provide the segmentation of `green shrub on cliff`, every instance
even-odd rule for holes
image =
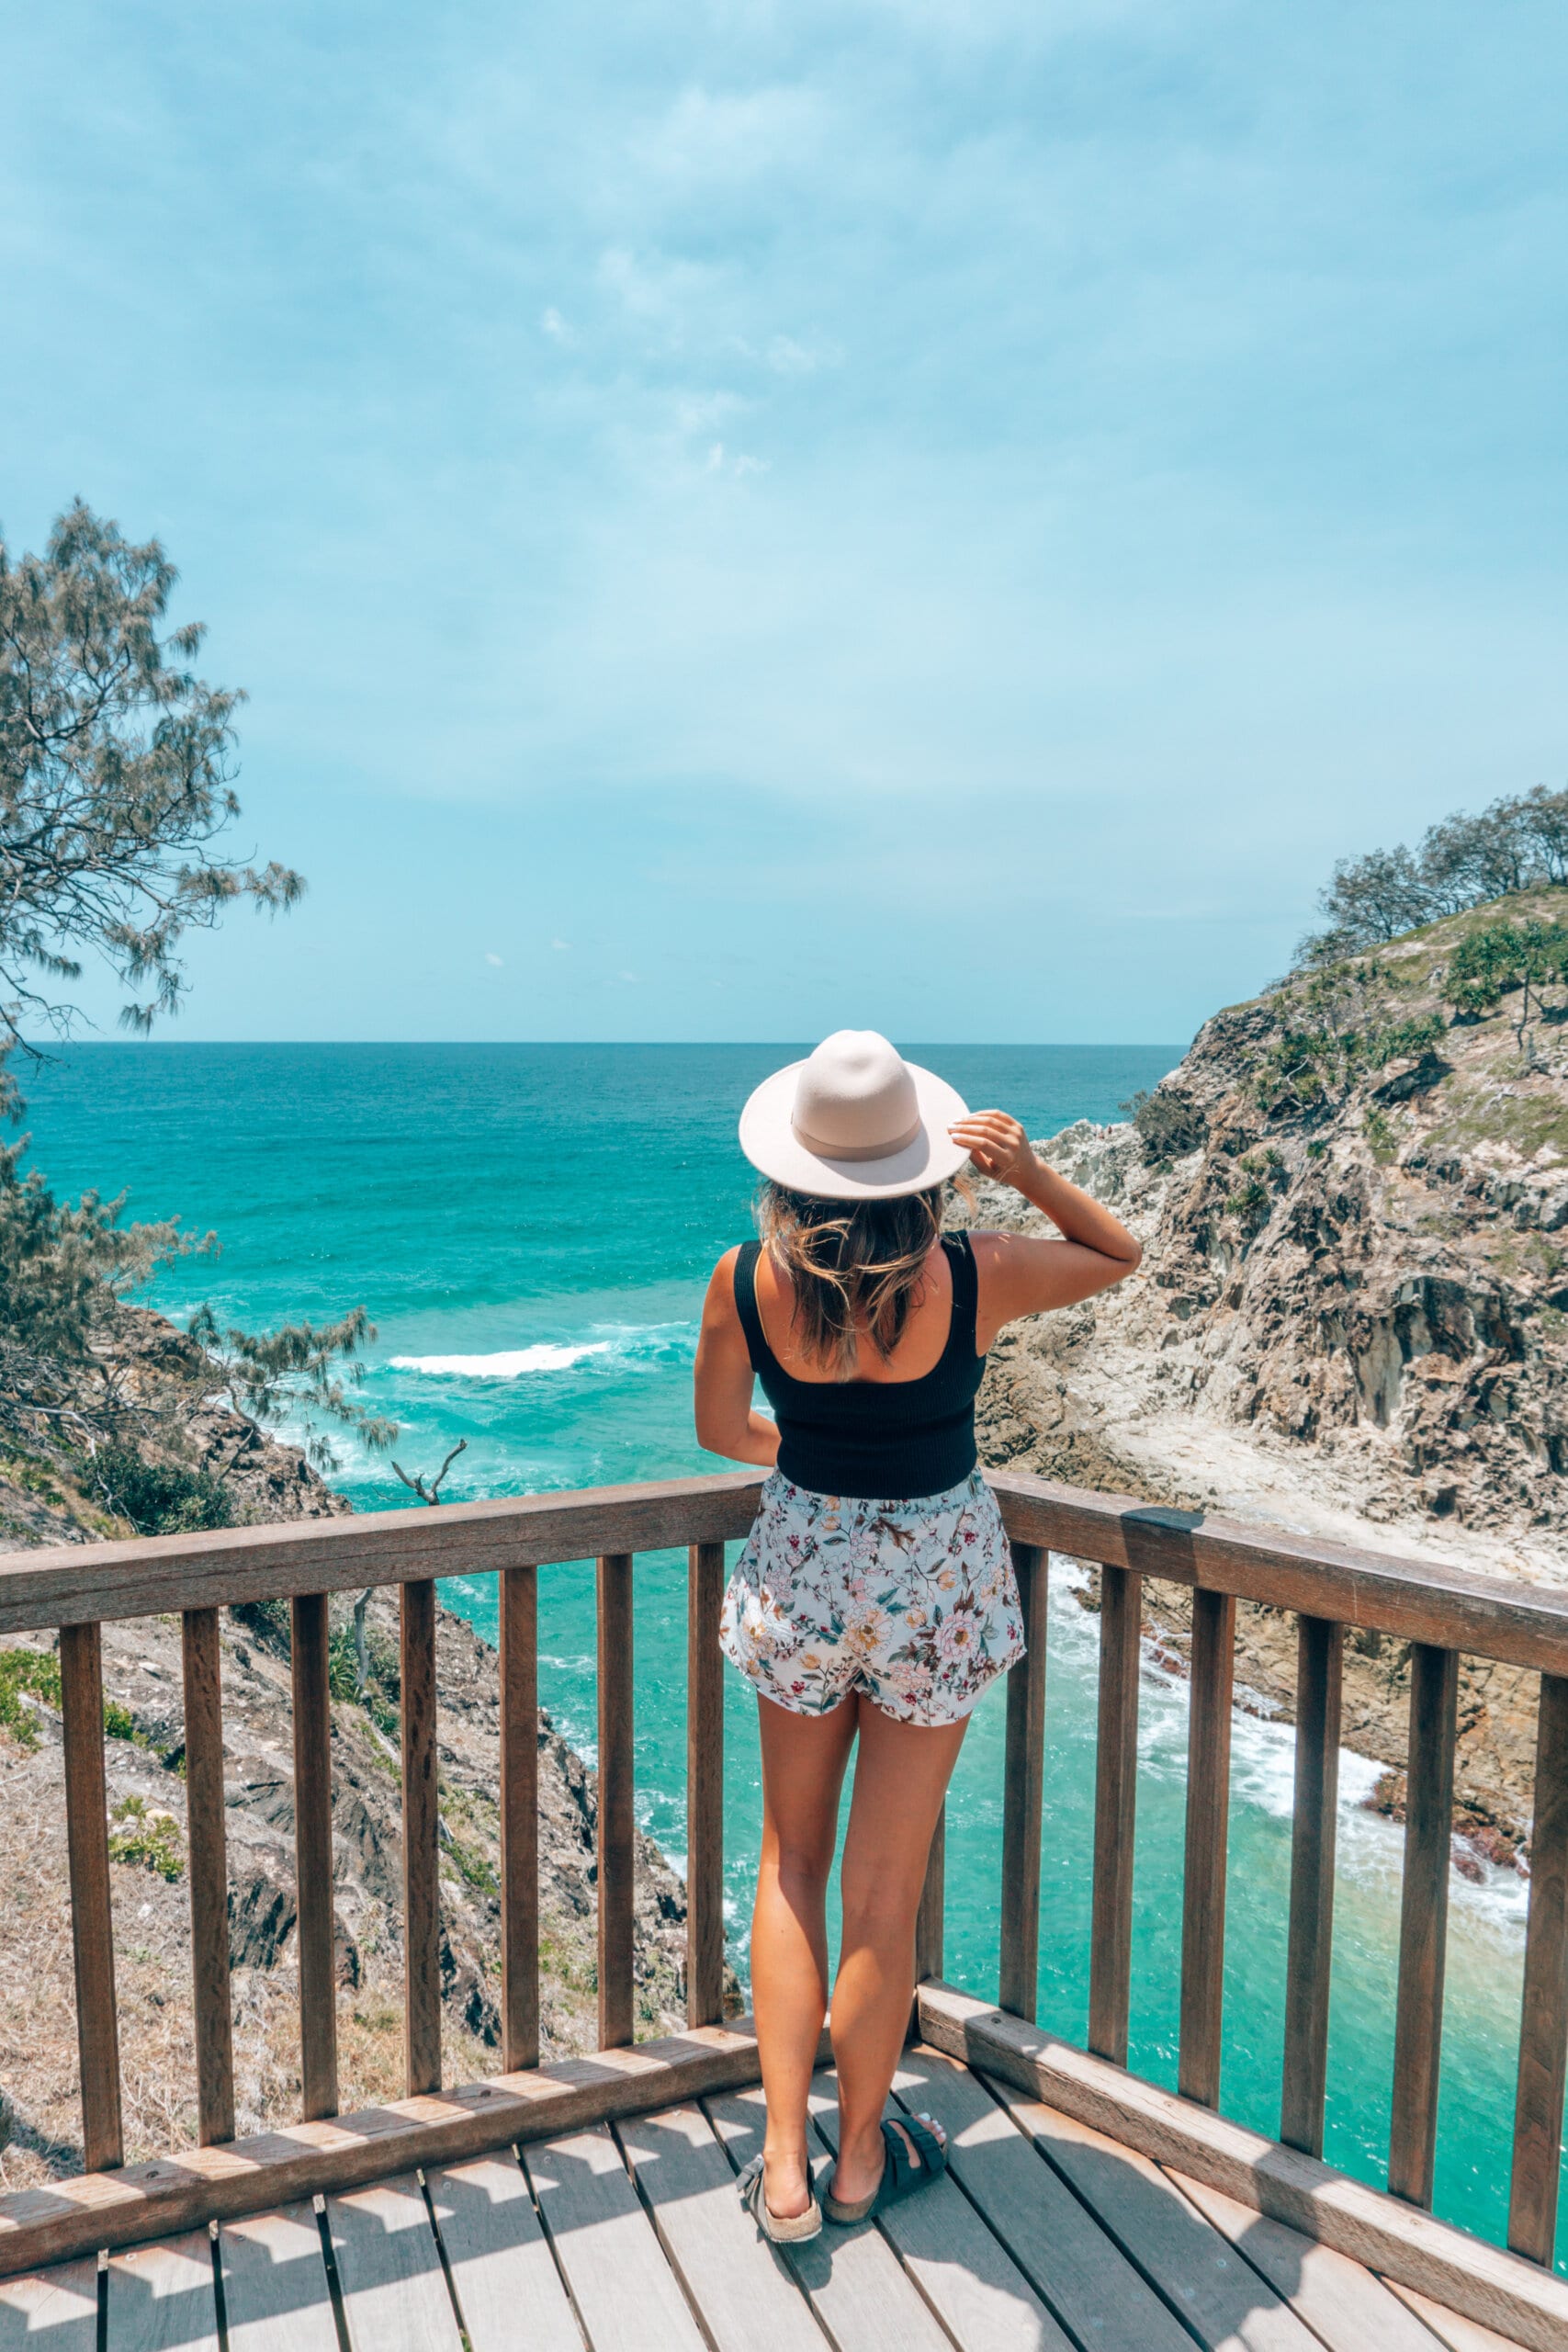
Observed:
[[[111,1446],[99,1449],[93,1463],[96,1487],[109,1510],[130,1521],[138,1535],[172,1534],[223,1527],[233,1523],[233,1502],[222,1482],[207,1470],[189,1470],[172,1464],[149,1461],[127,1446]]]
[[[1162,1084],[1152,1091],[1141,1091],[1118,1107],[1130,1114],[1140,1139],[1145,1163],[1161,1167],[1201,1147],[1207,1137],[1208,1123],[1202,1108],[1179,1090]]]
[[[55,1654],[17,1646],[0,1650],[0,1725],[23,1749],[33,1750],[38,1745],[37,1716],[26,1699],[34,1696],[58,1711],[62,1702],[59,1660]]]
[[[131,1793],[119,1800],[109,1815],[108,1850],[111,1860],[147,1867],[169,1883],[175,1883],[184,1875],[185,1860],[178,1821],[169,1810],[150,1806],[142,1796]]]
[[[1544,922],[1533,917],[1519,922],[1501,918],[1472,930],[1460,941],[1450,958],[1443,982],[1443,996],[1462,1015],[1478,1015],[1495,1008],[1505,995],[1518,989],[1521,999],[1516,1028],[1521,1036],[1531,1017],[1531,1007],[1540,1011],[1543,990],[1568,987],[1568,924]]]

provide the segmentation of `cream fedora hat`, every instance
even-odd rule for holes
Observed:
[[[957,1173],[969,1156],[948,1134],[950,1124],[967,1115],[966,1106],[955,1090],[926,1069],[906,1062],[886,1038],[873,1031],[840,1030],[825,1039],[806,1060],[789,1065],[764,1080],[748,1099],[739,1121],[739,1139],[744,1155],[762,1174],[793,1191],[834,1199],[895,1197],[928,1189]]]

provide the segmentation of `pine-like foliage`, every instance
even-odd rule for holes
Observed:
[[[56,521],[43,554],[12,558],[0,539],[0,1038],[18,1039],[23,1023],[63,1029],[73,1016],[47,984],[78,978],[83,950],[97,954],[131,994],[120,1017],[136,1031],[176,1009],[186,983],[177,950],[187,928],[212,925],[229,902],[242,896],[273,910],[292,904],[303,888],[299,876],[275,862],[259,868],[219,856],[217,839],[236,816],[231,719],[242,695],[208,685],[191,669],[205,632],[193,624],[159,635],[177,574],[156,539],[137,547],[79,501]]]

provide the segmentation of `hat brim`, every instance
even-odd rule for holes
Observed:
[[[906,1065],[915,1084],[920,1124],[917,1136],[903,1148],[879,1159],[835,1159],[818,1154],[799,1140],[791,1123],[798,1075],[805,1063],[797,1061],[767,1078],[747,1100],[739,1125],[742,1153],[762,1174],[790,1190],[829,1199],[890,1198],[924,1191],[956,1175],[969,1159],[967,1148],[955,1143],[947,1132],[951,1124],[968,1115],[966,1104],[955,1090],[933,1073],[913,1063]]]

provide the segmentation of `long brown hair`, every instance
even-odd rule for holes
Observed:
[[[837,1381],[853,1377],[857,1363],[857,1317],[863,1317],[871,1342],[884,1362],[890,1358],[904,1331],[931,1249],[940,1235],[949,1185],[892,1198],[832,1200],[787,1189],[769,1180],[759,1191],[755,1208],[759,1233],[775,1268],[789,1276],[794,1300],[792,1328],[807,1360],[827,1369]]]

